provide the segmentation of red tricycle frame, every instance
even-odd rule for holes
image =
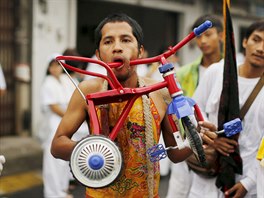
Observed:
[[[89,58],[72,56],[59,56],[55,58],[60,64],[61,66],[79,73],[100,77],[108,81],[111,89],[103,92],[93,93],[86,95],[85,99],[89,108],[89,113],[91,121],[93,124],[93,135],[100,135],[102,131],[97,115],[95,106],[98,105],[107,104],[116,102],[127,101],[127,103],[120,116],[118,119],[116,124],[110,133],[109,137],[113,142],[117,136],[118,132],[122,126],[134,103],[137,98],[143,95],[166,87],[168,90],[172,98],[176,97],[183,94],[183,93],[177,82],[174,71],[170,69],[167,71],[163,72],[163,76],[164,80],[160,82],[150,85],[143,87],[133,88],[129,88],[123,87],[117,79],[111,68],[120,66],[120,63],[106,63],[102,61]],[[173,47],[169,47],[167,51],[157,56],[149,58],[141,59],[134,60],[130,61],[130,65],[147,64],[155,62],[160,62],[163,67],[168,64],[166,59],[173,54],[192,39],[203,32],[211,26],[211,21],[207,21],[197,28],[176,45]],[[76,61],[94,63],[104,67],[107,71],[108,75],[104,75],[99,73],[83,70],[69,65],[64,62],[65,60],[72,61]],[[198,121],[203,120],[203,117],[199,108],[197,104],[194,104],[194,110],[196,117]],[[174,132],[177,131],[177,126],[173,120],[172,115],[169,115],[170,123]]]

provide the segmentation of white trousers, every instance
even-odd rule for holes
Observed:
[[[171,164],[171,173],[170,177],[168,190],[167,194],[167,198],[176,198],[174,197],[181,198],[187,198],[189,193],[190,188],[192,183],[193,172],[190,171],[185,161],[182,162],[174,164]]]
[[[70,175],[69,174],[70,170],[68,162],[59,159],[55,159],[51,154],[50,151],[50,147],[46,146],[44,149],[43,156],[43,174],[44,194],[44,198],[62,198],[66,197],[69,184]]]
[[[224,194],[221,190],[217,188],[215,184],[216,180],[216,177],[212,178],[207,178],[199,175],[193,172],[193,179],[192,184],[188,198],[224,198]],[[244,198],[256,198],[256,194],[251,194],[247,193]]]

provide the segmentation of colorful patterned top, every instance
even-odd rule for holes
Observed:
[[[125,121],[123,126],[119,132],[115,141],[117,142],[123,157],[123,167],[120,175],[113,183],[106,187],[94,189],[92,188],[86,188],[86,198],[103,198],[124,197],[128,198],[135,197],[145,198],[149,197],[147,176],[148,177],[146,150],[146,144],[145,127],[142,98],[140,96],[135,102],[129,113],[128,117]],[[109,104],[108,109],[108,116],[109,130],[111,131],[120,115],[126,103],[125,101],[121,103],[117,103]],[[154,144],[157,144],[160,134],[160,116],[152,100],[150,100],[150,107],[153,132]],[[155,162],[153,168],[154,175],[153,190],[154,197],[159,197],[158,192],[160,176],[159,169],[159,162]],[[98,109],[97,113],[99,118],[102,113],[102,111]]]

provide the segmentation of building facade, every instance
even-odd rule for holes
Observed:
[[[68,47],[76,47],[80,54],[84,56],[90,57],[94,54],[93,35],[94,29],[100,20],[108,14],[112,12],[121,11],[126,13],[136,19],[143,28],[145,34],[144,41],[145,48],[148,50],[150,56],[154,56],[158,54],[161,48],[165,46],[173,46],[190,33],[192,24],[196,18],[203,14],[212,13],[222,16],[222,0],[217,1],[199,0],[99,0],[0,0],[0,39],[1,43],[0,60],[5,74],[8,87],[8,91],[6,95],[1,97],[0,104],[0,136],[15,135],[24,135],[35,136],[40,122],[42,121],[39,101],[40,87],[45,75],[49,56],[54,53],[61,53]],[[264,6],[262,0],[233,0],[231,3],[231,11],[236,42],[236,48],[238,52],[242,50],[240,43],[241,43],[244,28],[257,19],[263,18]],[[199,51],[192,41],[179,51],[180,63],[184,64],[192,60],[199,55]]]

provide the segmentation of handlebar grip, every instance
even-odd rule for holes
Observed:
[[[224,124],[223,126],[225,133],[226,136],[229,137],[234,135],[242,131],[242,123],[240,119],[238,118],[235,119],[230,121]]]
[[[205,22],[200,25],[196,28],[195,27],[193,31],[196,36],[198,36],[209,28],[212,27],[212,22],[208,20],[205,21]]]

